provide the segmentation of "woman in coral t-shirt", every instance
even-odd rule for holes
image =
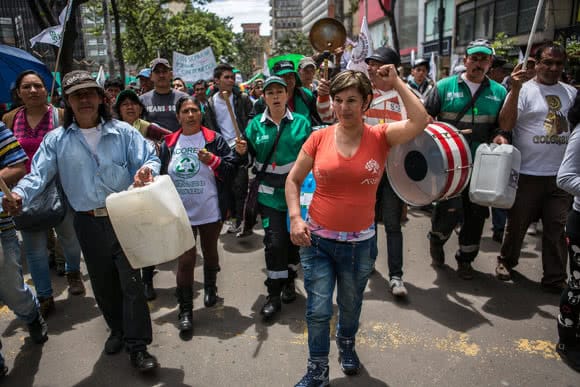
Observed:
[[[328,384],[328,365],[330,322],[333,313],[332,299],[335,283],[338,288],[337,301],[339,308],[336,338],[341,368],[346,375],[358,374],[360,363],[354,348],[364,291],[376,257],[374,215],[375,195],[384,167],[389,147],[409,141],[422,132],[428,122],[428,116],[421,103],[398,76],[394,65],[384,65],[379,70],[379,75],[400,94],[408,114],[408,120],[371,127],[363,123],[363,114],[369,106],[373,96],[371,82],[362,72],[345,71],[337,75],[330,84],[330,93],[338,124],[316,131],[305,143],[293,168],[288,176],[285,189],[291,224],[291,238],[293,243],[302,247],[300,252],[304,275],[304,285],[307,292],[307,313],[309,355],[307,372],[297,386],[306,386],[314,380]],[[316,181],[316,188],[306,220],[301,219],[299,198],[301,184],[311,169]]]

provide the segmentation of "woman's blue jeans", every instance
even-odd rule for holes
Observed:
[[[43,298],[51,297],[53,293],[50,276],[48,251],[47,246],[47,231],[23,231],[21,233],[23,242],[22,246],[28,265],[29,270],[36,289],[37,296]],[[66,261],[66,272],[80,271],[80,261],[81,249],[75,233],[73,222],[74,212],[69,209],[62,223],[55,227],[56,232],[60,243],[63,249]]]
[[[333,305],[332,300],[335,284],[337,288],[338,320],[336,332],[338,337],[350,338],[355,336],[358,329],[364,291],[373,268],[376,257],[373,246],[376,242],[376,236],[367,240],[359,242],[340,242],[311,235],[311,246],[301,248],[300,252],[304,275],[304,284],[307,294],[307,306],[306,317],[308,329],[308,343],[310,357],[327,357],[329,353],[330,341],[330,323],[333,313]]]

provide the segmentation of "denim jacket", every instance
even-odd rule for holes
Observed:
[[[160,161],[154,150],[136,129],[127,123],[112,119],[99,125],[102,131],[102,136],[97,146],[96,154],[93,154],[83,134],[75,123],[66,128],[60,127],[48,133],[44,138],[32,161],[31,172],[20,181],[13,191],[22,197],[24,206],[43,193],[48,183],[58,174],[69,203],[75,211],[87,211],[105,206],[105,199],[109,194],[126,190],[133,182],[134,176],[138,169],[145,165],[151,168],[155,176],[159,173]]]

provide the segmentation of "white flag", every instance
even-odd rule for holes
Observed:
[[[106,79],[105,73],[102,64],[100,67],[96,78],[96,82],[102,87],[104,87],[104,86]]]
[[[53,45],[60,47],[62,39],[63,28],[67,21],[70,16],[70,11],[72,8],[72,0],[68,4],[61,12],[59,16],[59,25],[49,27],[45,29],[35,36],[30,39],[31,47],[33,47],[37,43],[45,43]]]
[[[63,30],[63,26],[59,25],[57,26],[49,27],[30,39],[31,47],[33,47],[37,43],[45,43],[53,45],[60,47],[62,30]]]
[[[268,66],[268,59],[266,54],[264,51],[263,56],[263,67],[262,72],[264,76],[266,78],[270,76],[270,74]]]
[[[428,75],[430,79],[432,79],[435,83],[437,80],[437,67],[435,59],[435,53],[433,52],[431,52],[430,65],[430,70]]]
[[[372,55],[373,52],[372,43],[370,39],[370,36],[366,17],[363,17],[361,28],[356,46],[353,48],[350,60],[347,65],[347,69],[352,70],[360,71],[368,75],[367,69],[367,65],[365,61],[366,58]]]

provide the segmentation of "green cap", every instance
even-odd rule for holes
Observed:
[[[285,88],[287,88],[287,85],[283,78],[282,78],[278,76],[269,76],[271,77],[267,78],[263,86],[263,87],[264,92],[270,85],[274,84],[278,84],[284,87]]]

